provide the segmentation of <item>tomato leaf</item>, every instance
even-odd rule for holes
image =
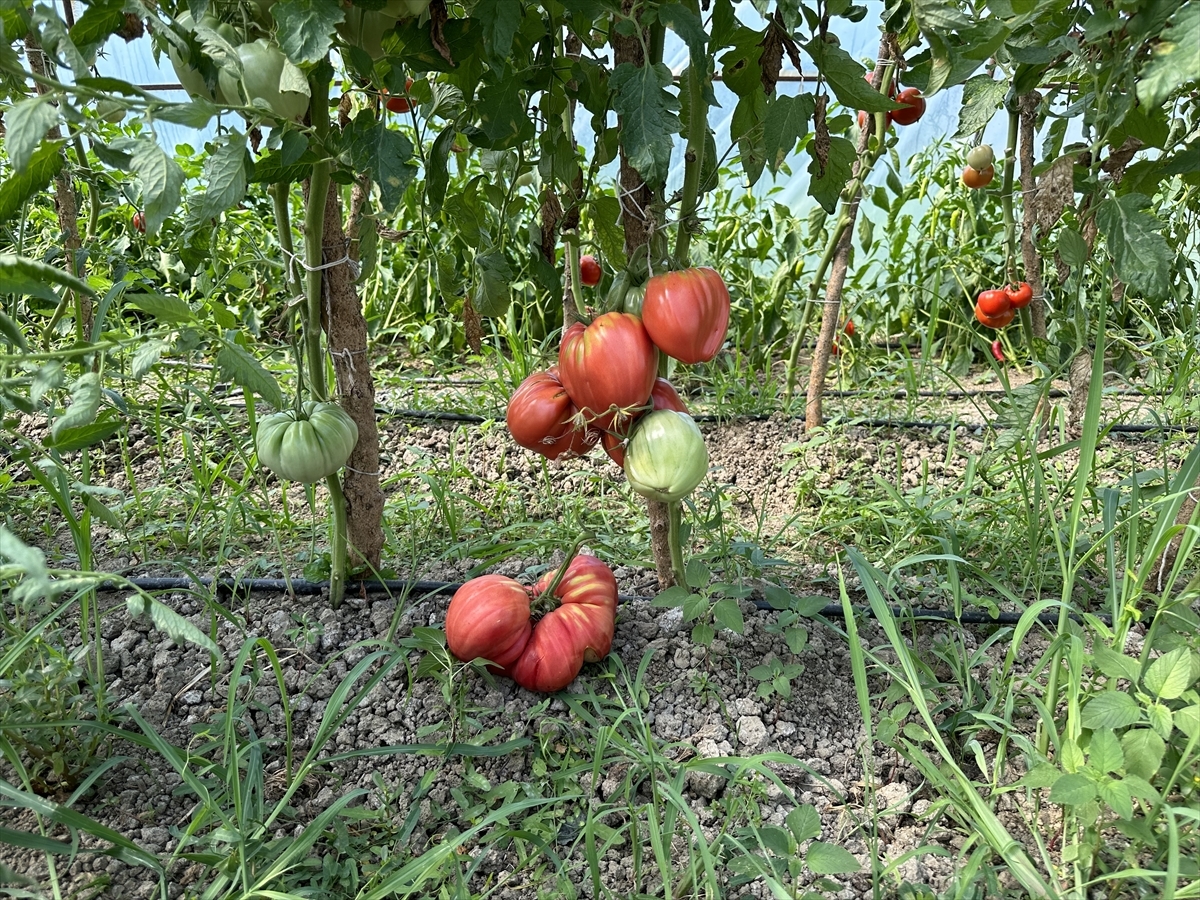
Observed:
[[[864,77],[866,69],[836,43],[815,38],[805,45],[805,49],[813,58],[822,74],[826,77],[840,104],[850,110],[864,110],[869,113],[891,111],[899,106],[872,87]]]
[[[808,167],[811,178],[808,192],[830,215],[836,211],[840,196],[851,177],[852,167],[856,154],[855,147],[851,141],[842,137],[834,137],[830,139],[828,160],[823,175],[820,170],[820,163],[816,156],[814,146],[810,144],[808,151],[813,158]]]
[[[157,364],[162,354],[169,346],[165,341],[151,340],[141,344],[133,354],[130,371],[133,377],[140,380]]]
[[[740,98],[734,110],[730,127],[731,136],[736,138],[743,170],[750,185],[754,185],[760,177],[767,159],[765,147],[764,127],[767,111],[766,95],[761,91],[753,91]]]
[[[696,14],[678,3],[663,3],[658,9],[658,19],[665,26],[673,31],[688,46],[690,57],[690,65],[702,71],[707,71],[707,60],[705,48],[708,38],[704,30],[702,21]]]
[[[7,220],[20,211],[28,199],[45,188],[58,173],[64,164],[64,157],[60,151],[61,143],[56,141],[42,143],[33,153],[24,171],[15,174],[0,185],[0,222]]]
[[[514,275],[504,253],[493,251],[488,253],[476,255],[475,261],[478,277],[477,287],[473,297],[473,303],[480,316],[491,317],[504,315],[511,300],[510,285]]]
[[[140,618],[148,616],[156,628],[164,632],[178,644],[192,644],[207,651],[219,660],[221,656],[220,649],[208,635],[191,622],[164,604],[145,593],[139,593],[130,596],[127,600],[127,611],[131,618]]]
[[[206,188],[198,205],[198,219],[214,218],[222,212],[235,206],[245,197],[247,185],[247,156],[245,136],[235,129],[217,138],[218,146],[206,159],[203,169],[203,182]]]
[[[808,132],[808,124],[814,113],[815,102],[811,93],[797,96],[778,95],[768,103],[764,125],[764,152],[766,163],[772,174],[776,174],[785,160],[795,150],[797,142]]]
[[[153,138],[145,137],[132,142],[131,167],[141,182],[143,210],[146,218],[146,234],[154,235],[165,221],[173,214],[180,202],[180,193],[184,178],[183,170],[177,162],[163,150]]]
[[[1200,55],[1195,50],[1200,44],[1200,3],[1186,3],[1176,11],[1169,28],[1163,32],[1161,40],[1154,44],[1150,60],[1142,70],[1137,82],[1137,92],[1140,103],[1148,107],[1157,107],[1180,86],[1200,80]]]
[[[85,47],[102,44],[108,36],[120,29],[124,25],[125,19],[123,10],[124,0],[93,0],[69,30],[70,39],[76,46]]]
[[[612,74],[609,81],[614,94],[613,107],[621,119],[621,141],[631,164],[648,184],[656,186],[665,184],[669,169],[675,134],[679,131],[680,121],[676,114],[680,101],[666,89],[673,84],[671,70],[662,64],[638,67],[630,63],[621,63]]]
[[[154,107],[153,112],[154,118],[196,129],[204,129],[218,110],[213,103],[202,97],[196,97],[191,102],[166,104]]]
[[[91,296],[95,295],[94,289],[87,283],[54,266],[10,253],[0,253],[0,294],[8,293],[36,296],[57,303],[58,293],[54,290],[55,285]]]
[[[99,375],[94,372],[87,372],[75,381],[71,388],[71,402],[60,416],[55,419],[51,432],[55,441],[64,430],[87,425],[94,421],[100,406],[101,394]]]
[[[332,43],[332,36],[335,26],[344,20],[344,14],[339,5],[322,0],[282,0],[273,6],[271,12],[278,24],[277,37],[281,49],[290,60],[298,64],[319,62],[326,56]]]
[[[58,121],[58,109],[46,99],[35,97],[15,104],[5,112],[5,145],[11,163],[17,174],[23,173],[32,160],[35,152],[48,132]]]
[[[369,172],[380,189],[380,203],[385,212],[394,212],[408,186],[415,176],[416,170],[411,164],[413,149],[411,142],[398,131],[388,128],[385,123],[360,113],[345,132],[346,147],[352,168],[359,172]]]
[[[279,385],[275,378],[259,363],[257,359],[241,346],[233,343],[226,343],[217,354],[216,361],[221,377],[226,378],[246,390],[252,391],[277,410],[284,410],[284,403]]]
[[[59,429],[46,441],[47,445],[63,453],[78,451],[94,445],[108,439],[120,429],[122,422],[110,414],[100,416],[96,421],[84,425]]]
[[[127,302],[141,310],[168,324],[181,324],[195,321],[195,315],[190,307],[185,301],[178,297],[155,293],[140,293],[127,295]]]
[[[955,137],[963,137],[974,134],[986,127],[1002,104],[1009,88],[1008,82],[997,81],[987,74],[979,74],[968,79],[963,85],[962,104],[959,112],[958,129]]]
[[[472,136],[472,142],[489,149],[508,149],[534,137],[535,127],[528,114],[520,80],[515,75],[504,79],[498,84],[489,84],[480,89],[478,101],[480,127],[464,129]]]
[[[1155,215],[1142,211],[1152,203],[1149,197],[1139,194],[1130,194],[1103,201],[1096,209],[1096,222],[1104,236],[1119,277],[1136,292],[1147,299],[1160,299],[1166,296],[1170,286],[1171,251],[1162,233],[1163,223]]]
[[[483,27],[483,40],[485,51],[489,60],[495,69],[503,69],[511,51],[514,37],[519,29],[523,15],[520,0],[489,0],[489,3],[477,4],[472,13],[473,17],[479,20]]]

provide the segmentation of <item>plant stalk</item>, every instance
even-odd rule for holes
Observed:
[[[667,503],[668,523],[668,539],[670,550],[672,570],[676,584],[687,586],[686,569],[681,540],[682,512],[682,501],[676,500]]]
[[[704,78],[707,73],[700,73],[693,59],[688,68],[687,85],[690,115],[685,156],[685,171],[678,228],[676,238],[675,259],[678,265],[685,267],[689,264],[691,237],[700,229],[697,217],[700,177],[704,165],[708,107],[704,92]],[[699,13],[698,4],[693,0],[689,5],[694,13]]]

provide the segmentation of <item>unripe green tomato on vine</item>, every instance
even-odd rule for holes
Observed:
[[[296,410],[285,410],[264,418],[258,425],[255,441],[255,446],[260,462],[279,477],[303,483],[314,483],[334,474],[345,464],[358,440],[358,426],[338,403],[306,401],[299,416]]]
[[[641,316],[646,293],[646,283],[639,285],[633,285],[628,288],[624,294],[623,307],[623,311],[634,315]]]
[[[986,144],[981,144],[968,151],[966,159],[968,165],[978,171],[982,171],[994,164],[994,154],[992,148]]]
[[[214,93],[208,86],[201,72],[189,62],[184,52],[169,41],[165,41],[168,58],[180,83],[188,94],[194,98],[203,98],[211,102],[216,99]],[[185,31],[190,33],[195,31],[195,23],[190,12],[185,9],[175,17],[175,22]]]
[[[108,123],[117,124],[124,120],[126,113],[124,105],[117,101],[113,100],[102,100],[97,103],[96,111],[97,117]]]
[[[350,45],[359,47],[375,61],[384,56],[382,41],[385,35],[395,27],[397,18],[387,13],[390,5],[383,10],[364,10],[356,6],[352,7],[346,12],[345,19],[336,26],[339,35]]]
[[[662,502],[677,501],[690,494],[700,483],[707,473],[709,458],[703,438],[692,416],[669,409],[659,409],[642,417],[627,444],[624,463],[626,477],[633,489],[645,497]]]
[[[265,103],[276,116],[290,120],[299,119],[309,108],[309,98],[307,94],[281,90],[281,79],[287,59],[278,47],[263,38],[252,42],[242,44],[236,48],[243,69],[241,85],[229,74],[223,70],[219,78],[219,86],[229,102],[236,102],[235,97],[252,106],[256,100]],[[244,96],[238,87],[244,87]]]

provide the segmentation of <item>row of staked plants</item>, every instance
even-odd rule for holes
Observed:
[[[565,323],[610,308],[655,273],[696,263],[718,266],[734,300],[729,342],[718,359],[676,376],[722,413],[800,409],[812,441],[845,441],[820,406],[831,360],[844,361],[849,383],[929,387],[935,375],[963,376],[996,338],[971,313],[980,290],[1027,281],[1035,301],[998,339],[1034,380],[1005,397],[995,414],[1009,427],[995,446],[988,529],[1014,562],[999,573],[982,566],[953,523],[980,506],[970,484],[940,497],[876,494],[852,499],[865,521],[896,522],[837,551],[887,633],[886,645],[863,647],[845,583],[837,585],[867,742],[860,750],[869,782],[879,744],[897,747],[969,839],[948,896],[1197,896],[1200,718],[1195,502],[1200,450],[1177,444],[1149,471],[1101,459],[1106,372],[1142,386],[1154,415],[1195,417],[1198,143],[1197,0],[1123,0],[1119,3],[900,0],[882,9],[878,58],[863,65],[840,46],[869,10],[845,0],[733,3],[728,0],[397,0],[343,6],[311,0],[147,4],[98,0],[81,9],[13,4],[0,15],[4,135],[0,329],[4,528],[0,532],[0,794],[30,818],[0,829],[5,844],[46,855],[48,882],[14,887],[64,896],[63,872],[81,845],[145,870],[165,897],[181,856],[205,866],[203,896],[464,896],[489,847],[518,848],[529,878],[564,896],[575,890],[556,847],[584,770],[632,773],[565,838],[599,897],[601,850],[649,841],[635,880],[661,896],[732,896],[753,879],[783,897],[860,865],[823,836],[815,810],[797,802],[784,828],[761,824],[751,811],[776,759],[675,761],[658,747],[646,720],[646,669],[609,658],[602,684],[566,697],[570,753],[542,745],[543,779],[531,789],[473,779],[443,816],[446,840],[413,848],[382,784],[369,811],[356,791],[303,821],[291,800],[327,765],[332,735],[412,649],[425,655],[413,677],[438,678],[454,733],[470,730],[462,686],[476,671],[453,660],[433,631],[369,650],[339,686],[305,758],[286,757],[282,799],[261,790],[264,747],[241,726],[244,682],[285,681],[276,647],[252,634],[229,660],[204,630],[140,588],[116,609],[97,590],[108,555],[95,536],[137,531],[156,557],[186,556],[191,570],[265,544],[285,559],[304,517],[265,474],[253,439],[270,417],[335,402],[353,450],[303,494],[329,508],[330,536],[321,558],[335,605],[348,576],[418,563],[430,546],[385,520],[375,385],[396,377],[369,362],[390,352],[403,373],[426,376],[473,355],[487,382],[474,407],[496,409],[553,351]],[[171,746],[135,708],[109,703],[100,640],[103,622],[126,612],[210,653],[232,700],[195,752]],[[130,746],[168,761],[197,807],[173,854],[160,858],[78,809]],[[1024,613],[977,648],[951,637],[924,656],[892,612],[910,572],[935,575],[940,597],[961,610],[983,593]],[[957,135],[901,163],[889,119],[894,84],[929,95],[963,86]],[[762,571],[770,535],[725,533],[730,500],[718,491],[691,504],[693,541],[716,570]],[[153,43],[189,92],[173,103],[94,68],[112,37]],[[699,641],[738,623],[707,565],[692,565],[677,585]],[[692,769],[728,780],[717,837],[702,831],[681,789]],[[464,547],[443,468],[422,473],[450,553],[488,553],[479,528]],[[958,179],[962,163],[993,119],[1008,125],[990,186],[971,191]],[[1071,429],[1043,430],[1051,385],[1066,378],[1079,402]],[[737,97],[729,146],[719,146],[709,119],[717,73]],[[764,179],[808,175],[810,215],[774,203]],[[164,148],[155,129],[159,122],[217,128],[203,148]],[[895,862],[870,859],[875,892],[929,897],[928,887],[898,883]],[[779,621],[798,650],[811,606],[781,591]],[[129,461],[149,444],[176,483],[141,485]],[[784,58],[818,80],[795,97],[777,89]],[[688,69],[673,74],[661,62],[668,30],[688,47]],[[604,275],[577,303],[580,254],[598,256]],[[654,508],[625,516],[615,533],[646,535]],[[795,675],[782,668],[752,676],[785,696]],[[1021,833],[996,813],[1009,795],[1020,797]],[[548,551],[553,527],[526,522],[529,544]],[[673,152],[687,171],[677,194],[665,191]],[[618,545],[625,560],[648,561],[649,540]],[[1030,667],[1019,653],[1035,633],[1045,649]],[[978,673],[989,649],[1004,661],[983,684]],[[1080,607],[1073,598],[1099,583],[1100,600]],[[245,415],[221,401],[232,383]],[[590,142],[573,132],[590,113]],[[135,496],[110,484],[119,470]]]

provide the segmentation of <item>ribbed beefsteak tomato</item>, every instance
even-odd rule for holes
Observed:
[[[648,402],[656,376],[658,352],[638,317],[621,311],[602,314],[585,328],[581,323],[573,324],[564,335],[559,354],[559,376],[570,397],[588,422],[603,430],[623,427],[635,410]]]
[[[496,664],[492,670],[511,677],[528,690],[546,692],[562,690],[577,676],[584,662],[597,662],[609,653],[614,632],[618,589],[611,570],[595,556],[580,554],[572,560],[554,592],[561,604],[532,625],[530,619],[530,599],[546,592],[558,571],[548,572],[530,589],[512,579],[496,575],[481,576],[464,584],[452,598],[446,618],[447,645],[456,658],[467,662],[482,657]]]
[[[688,414],[688,409],[674,388],[666,378],[658,377],[655,382],[650,398],[651,410],[669,409]],[[603,432],[601,438],[602,445],[610,458],[619,466],[623,467],[625,454],[625,437],[609,432]]]
[[[728,290],[719,273],[709,267],[697,267],[654,276],[647,282],[642,311],[642,321],[651,339],[664,353],[684,363],[694,363],[712,360],[725,340],[730,314],[730,299]]]
[[[445,629],[448,647],[457,658],[466,662],[480,657],[490,660],[506,673],[524,651],[532,631],[530,619],[530,596],[527,588],[513,579],[497,575],[486,575],[468,581],[455,593],[448,608]]]
[[[515,441],[521,446],[555,460],[568,452],[584,456],[598,441],[599,433],[593,429],[589,430],[577,426],[577,409],[560,379],[558,367],[553,367],[547,371],[535,373],[525,379],[510,398],[506,415],[507,425]]]
[[[561,599],[561,605],[544,616],[536,625],[523,653],[511,668],[513,680],[530,691],[549,692],[562,690],[577,676],[584,662],[597,662],[609,653],[614,632],[617,601],[617,586],[612,570],[596,557],[580,554],[572,560],[554,595]],[[534,588],[535,593],[541,593],[549,587],[556,573],[550,572],[543,576]]]

